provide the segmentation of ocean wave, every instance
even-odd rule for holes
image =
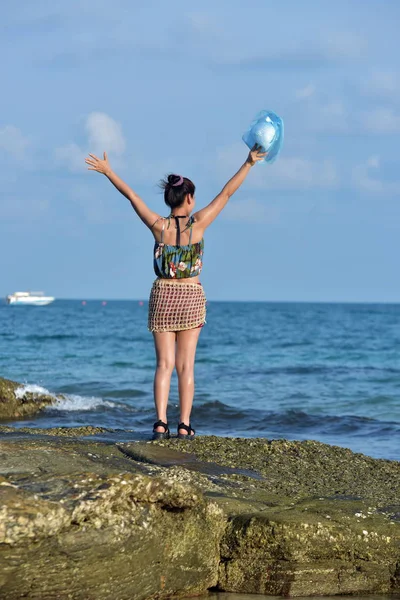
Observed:
[[[106,392],[105,395],[110,398],[119,398],[123,399],[128,398],[133,398],[147,396],[150,394],[145,391],[133,388],[126,389],[122,388],[123,389],[118,389]]]
[[[25,336],[25,339],[29,341],[42,342],[40,341],[58,340],[56,341],[62,340],[66,340],[79,339],[80,336],[76,334],[59,334],[47,335],[31,334],[33,335],[29,335]]]
[[[111,408],[115,406],[114,402],[107,401],[100,397],[93,396],[89,397],[76,394],[64,394],[60,397],[41,386],[36,384],[27,384],[19,387],[15,390],[15,395],[17,399],[21,399],[28,393],[40,396],[44,395],[49,396],[55,399],[55,403],[45,409],[48,411],[65,411],[69,412],[74,411],[88,411],[96,409],[102,406]]]
[[[117,399],[122,399],[122,400],[147,396],[149,392],[135,388],[118,388],[114,389],[111,385],[103,381],[89,381],[61,386],[59,390],[63,397],[76,395],[86,397],[97,397]]]
[[[220,357],[216,356],[217,357],[203,356],[198,356],[200,357],[196,357],[196,364],[220,364],[224,362],[224,359]]]
[[[266,375],[303,375],[307,376],[318,375],[326,375],[324,374],[334,375],[352,373],[355,371],[355,367],[344,365],[323,365],[319,364],[311,365],[304,365],[271,367],[263,369],[249,370],[247,374]]]
[[[24,397],[26,393],[30,393],[36,395],[43,395],[50,396],[56,398],[56,396],[50,392],[50,391],[43,387],[35,384],[25,384],[20,386],[15,390],[15,394],[16,398],[20,400]]]
[[[247,420],[248,416],[248,412],[233,407],[216,400],[217,401],[209,401],[196,406],[195,409],[196,418],[202,419],[209,422],[211,421],[216,424],[223,423],[226,421],[234,421]]]
[[[89,411],[104,407],[112,408],[116,406],[113,402],[107,401],[99,397],[88,397],[72,394],[62,398],[58,398],[56,403],[46,410],[52,410],[72,412],[75,411]]]
[[[274,346],[274,347],[279,348],[292,348],[308,346],[314,345],[312,341],[304,340],[306,341],[302,341],[294,342],[296,341],[290,342],[277,342]]]
[[[126,367],[131,368],[134,366],[134,362],[132,361],[117,361],[110,363],[110,365],[111,367],[124,368]]]
[[[326,415],[308,413],[304,411],[295,409],[290,409],[284,412],[274,413],[262,419],[266,425],[271,424],[275,426],[280,426],[287,427],[310,430],[319,430],[323,432],[329,430],[330,432],[345,433],[355,432],[366,425],[375,421],[368,417],[349,415]]]
[[[372,432],[376,435],[384,433],[394,435],[400,431],[400,425],[395,421],[374,419],[370,417],[349,414],[339,415],[311,413],[296,409],[289,409],[285,411],[240,410],[218,401],[204,403],[195,407],[195,416],[200,425],[212,429],[217,433],[221,427],[225,428],[228,424],[243,432],[256,432],[258,436],[264,432],[280,432],[284,435],[291,433],[295,434],[302,433],[315,435],[319,433],[342,436],[353,435],[369,436]]]
[[[383,374],[389,373],[397,376],[400,374],[400,370],[396,368],[366,365],[360,365],[349,363],[347,364],[317,364],[301,365],[273,366],[264,368],[247,370],[245,374],[256,375],[318,375],[322,374],[333,375],[338,375],[355,374],[363,376],[367,376],[375,374],[382,374],[382,382],[390,379]]]

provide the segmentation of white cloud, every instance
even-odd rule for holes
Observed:
[[[393,109],[384,107],[380,107],[360,113],[359,122],[361,129],[370,133],[379,134],[395,134],[400,133],[400,115],[396,113]]]
[[[364,55],[367,48],[367,43],[364,37],[358,34],[351,32],[335,32],[322,41],[322,46],[326,48],[327,56],[333,59],[337,58],[352,59],[356,59],[360,58]]]
[[[125,152],[126,144],[122,131],[121,125],[105,113],[91,112],[87,118],[85,124],[85,130],[87,134],[87,140],[84,148],[73,142],[67,144],[56,149],[54,153],[55,157],[57,163],[65,165],[72,172],[80,172],[85,171],[87,167],[84,161],[89,152],[96,154],[102,157],[105,150],[107,154],[112,156],[114,166],[120,164],[117,159]]]
[[[334,100],[320,106],[320,116],[326,119],[339,118],[343,118],[347,117],[347,112],[345,108],[343,103],[339,100]]]
[[[90,148],[93,148],[93,152],[101,154],[104,150],[112,154],[120,155],[124,153],[126,147],[126,143],[122,131],[121,125],[105,113],[97,112],[93,112],[88,116],[85,127],[88,137],[88,143]]]
[[[369,157],[366,162],[355,166],[352,170],[352,182],[353,186],[362,191],[374,194],[400,194],[400,181],[386,181],[380,178],[379,179],[380,157],[374,154],[373,156]]]
[[[338,99],[335,99],[327,103],[316,104],[312,109],[311,113],[309,116],[310,122],[315,131],[319,133],[328,133],[332,135],[347,135],[351,132],[352,124],[351,126],[350,116],[342,101]]]
[[[271,174],[265,177],[265,187],[272,189],[302,189],[325,188],[332,188],[336,186],[338,182],[338,177],[336,168],[333,162],[328,159],[322,161],[293,157],[282,157],[271,167]]]
[[[17,160],[21,160],[24,158],[26,149],[29,144],[29,140],[25,137],[19,129],[12,125],[7,125],[0,130],[0,148]]]
[[[400,92],[400,79],[398,73],[391,71],[377,71],[370,74],[370,76],[360,82],[360,89],[363,94],[373,96],[388,97],[397,96]]]
[[[383,193],[383,182],[380,180],[371,176],[370,171],[371,168],[375,167],[368,162],[363,164],[357,165],[353,167],[352,174],[352,180],[355,187],[362,191],[365,191],[371,193]]]
[[[303,101],[298,110],[302,111],[295,123],[296,128],[300,131],[307,131],[308,136],[310,132],[319,133],[327,133],[335,135],[340,134],[346,134],[349,132],[350,114],[342,100],[337,97],[331,97],[327,99],[326,94],[324,90],[318,91],[316,87],[311,84],[302,90],[297,90],[296,95],[297,99]]]
[[[315,160],[304,158],[280,156],[273,165],[263,164],[258,164],[254,166],[246,182],[246,186],[254,189],[275,190],[287,190],[323,188],[335,188],[338,184],[338,174],[335,164],[330,159],[320,160]],[[223,148],[218,151],[218,171],[226,177],[232,176],[243,160],[243,146],[235,144],[231,146]]]
[[[400,133],[400,111],[387,106],[377,106],[367,109],[361,107],[357,111],[338,97],[333,97],[327,101],[324,97],[324,92],[318,92],[310,85],[301,90],[297,90],[295,93],[298,100],[305,100],[298,109],[302,111],[299,118],[293,123],[298,133],[313,132],[318,134],[341,135],[347,136],[356,135],[391,135]]]
[[[351,32],[327,32],[325,36],[318,39],[312,37],[307,40],[299,41],[297,36],[273,43],[267,42],[261,23],[254,23],[252,44],[246,43],[246,34],[240,30],[234,35],[228,36],[207,26],[206,20],[198,21],[193,19],[189,24],[193,32],[202,42],[202,48],[213,60],[216,64],[249,69],[282,68],[296,69],[300,67],[312,69],[324,66],[328,67],[348,61],[358,61],[365,57],[368,46],[365,37]]]
[[[81,172],[86,170],[86,165],[84,161],[86,154],[76,143],[71,143],[66,145],[55,150],[55,157],[57,162],[62,164],[66,166],[71,172]]]
[[[217,19],[213,16],[209,14],[197,12],[186,15],[187,22],[193,33],[205,36],[212,36],[219,37],[224,34],[224,29],[220,25]]]
[[[380,164],[380,157],[377,155],[372,155],[367,161],[367,166],[370,167],[375,168],[379,168]]]
[[[310,83],[306,86],[296,91],[296,95],[295,93],[297,99],[304,99],[309,98],[314,95],[316,91],[316,87],[314,84]]]

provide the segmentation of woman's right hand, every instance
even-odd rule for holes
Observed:
[[[86,164],[90,165],[87,170],[93,170],[98,172],[107,176],[112,170],[110,165],[108,159],[106,152],[103,152],[103,160],[98,158],[93,154],[89,153],[89,157],[85,159]]]
[[[247,159],[246,162],[252,166],[257,162],[263,160],[267,154],[267,152],[262,152],[262,146],[257,144],[256,143],[250,151]]]

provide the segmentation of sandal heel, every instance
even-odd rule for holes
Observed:
[[[152,439],[153,441],[158,440],[169,439],[170,437],[170,433],[168,432],[153,432]]]
[[[180,439],[193,440],[195,435],[195,430],[191,427],[190,423],[189,425],[185,425],[184,423],[179,423],[177,430],[178,428],[177,438]],[[183,434],[179,433],[180,428],[188,432],[186,433],[188,434]]]
[[[153,441],[158,440],[169,439],[170,437],[170,431],[167,423],[164,423],[164,422],[160,420],[155,423],[154,422],[152,438]],[[154,430],[158,427],[163,427],[165,431],[163,432],[158,432]]]

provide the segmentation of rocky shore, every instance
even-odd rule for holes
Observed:
[[[30,392],[22,385],[16,382],[4,378],[0,378],[0,420],[11,419],[30,416],[35,414],[48,406],[53,404],[57,401],[56,397],[38,392]]]
[[[120,442],[114,432],[97,428],[17,429],[5,426],[0,427],[0,598],[54,599],[139,600],[201,594],[208,590],[288,596],[389,593],[400,591],[400,462],[373,459],[344,449],[311,441],[291,442],[280,440],[197,437],[192,443],[175,439],[158,442]]]

